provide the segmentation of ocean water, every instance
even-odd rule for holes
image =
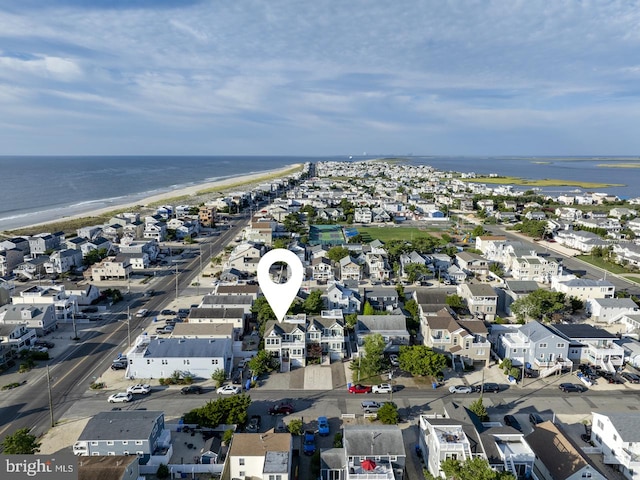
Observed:
[[[319,158],[295,157],[241,156],[229,157],[218,156],[212,157],[126,156],[75,156],[71,157],[55,156],[27,156],[13,157],[0,157],[0,231],[83,213],[102,208],[130,203],[159,193],[220,179],[277,169],[291,164],[307,162]]]
[[[329,160],[360,161],[381,157],[377,156],[296,157],[292,156],[200,156],[196,157],[146,156],[32,156],[9,157],[0,155],[0,231],[48,221],[101,208],[131,203],[158,193],[219,179],[271,170],[295,163]],[[601,167],[607,164],[640,163],[638,158],[575,157],[571,158],[532,157],[431,157],[409,156],[408,163],[430,165],[439,170],[464,172],[491,173],[535,179],[551,178],[624,184],[623,187],[598,188],[597,190],[629,198],[640,196],[640,169]],[[570,192],[576,188],[562,187],[549,187],[541,190],[554,194]]]

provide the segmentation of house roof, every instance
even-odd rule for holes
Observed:
[[[231,447],[229,452],[229,456],[235,456],[252,457],[263,456],[268,452],[290,452],[291,446],[292,438],[290,433],[275,433],[273,429],[263,433],[235,433]]]
[[[569,477],[583,468],[589,466],[599,472],[599,470],[572,440],[567,436],[563,432],[558,426],[549,421],[538,424],[534,429],[533,432],[526,436],[526,441],[551,474],[552,478],[560,480],[565,479]]]
[[[539,322],[535,321],[527,323],[518,330],[531,341],[536,342],[543,339],[553,335],[553,332],[548,328]]]
[[[343,431],[344,432],[343,443],[347,455],[352,456],[385,456],[393,455],[402,457],[406,456],[402,434],[400,428],[395,425],[345,425]]]
[[[447,291],[436,291],[424,289],[415,289],[416,302],[419,304],[425,304],[446,305]]]
[[[640,413],[634,412],[615,413],[603,412],[595,412],[605,416],[609,419],[624,443],[640,443]]]
[[[539,288],[537,282],[533,281],[511,280],[507,280],[506,283],[508,289],[516,293],[529,293],[534,291]]]
[[[556,324],[550,327],[564,336],[570,339],[610,339],[612,340],[617,338],[615,335],[607,331],[588,324]]]
[[[138,456],[120,456],[95,456],[85,457],[87,456],[78,457],[78,480],[109,480],[127,478],[125,474],[129,468],[138,463]],[[137,467],[133,467],[137,471]]]
[[[233,325],[229,323],[187,323],[182,322],[176,323],[171,337],[179,337],[184,335],[193,336],[221,336],[232,337],[234,328]]]
[[[606,280],[596,280],[580,278],[575,278],[561,283],[567,286],[572,287],[615,287],[612,283]]]
[[[212,306],[217,305],[251,305],[253,302],[253,297],[249,295],[225,295],[217,294],[219,295],[208,294],[203,297],[202,301],[202,305]]]
[[[624,308],[637,311],[639,308],[637,304],[630,298],[594,298],[589,301],[595,303],[596,303],[602,307],[614,308],[618,308],[622,309]]]
[[[224,319],[244,318],[245,312],[244,308],[218,308],[206,307],[202,308],[191,308],[188,318],[195,319],[201,318]]]
[[[357,330],[362,331],[378,332],[383,331],[406,332],[406,317],[403,315],[358,315],[358,319],[356,327]]]
[[[244,284],[242,285],[218,285],[216,290],[217,294],[239,294],[256,295],[259,291],[259,285],[255,284],[255,285]]]
[[[223,357],[229,348],[230,339],[212,338],[190,338],[186,339],[174,338],[160,338],[156,339],[152,339],[146,347],[145,358],[208,358]]]
[[[476,297],[497,297],[497,294],[493,287],[487,284],[481,283],[476,284],[466,284],[471,294]]]
[[[100,412],[92,416],[81,433],[78,439],[79,441],[118,440],[127,440],[146,439],[150,437],[151,433],[159,418],[164,416],[163,411],[127,410],[113,411]]]

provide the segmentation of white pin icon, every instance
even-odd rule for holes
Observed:
[[[286,249],[273,249],[265,254],[260,260],[257,269],[257,278],[261,289],[275,315],[279,322],[281,323],[291,304],[295,298],[302,284],[304,273],[304,269],[301,261],[294,253]],[[271,266],[277,262],[285,262],[288,266],[290,275],[286,283],[281,284],[273,282],[269,273]]]

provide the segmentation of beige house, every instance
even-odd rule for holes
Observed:
[[[497,308],[497,302],[498,296],[494,289],[489,284],[462,284],[457,286],[457,292],[462,298],[466,300],[467,306],[470,312],[477,317],[482,319],[491,321],[495,319]]]
[[[227,457],[229,477],[233,479],[260,480],[289,480],[292,474],[291,470],[292,464],[292,437],[290,433],[275,433],[273,429],[263,433],[235,433]]]
[[[352,257],[348,256],[340,259],[340,264],[341,280],[344,281],[352,280],[356,281],[360,281],[362,277],[361,271],[361,267],[354,261]]]
[[[117,256],[115,257],[108,257],[91,267],[90,272],[91,277],[94,282],[106,280],[125,280],[129,278],[133,271],[133,270],[129,257]]]

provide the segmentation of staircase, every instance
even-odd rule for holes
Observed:
[[[540,373],[539,377],[541,378],[545,378],[556,372],[560,371],[562,368],[562,364],[560,363],[556,363],[556,364],[550,367],[544,369],[540,371]]]

